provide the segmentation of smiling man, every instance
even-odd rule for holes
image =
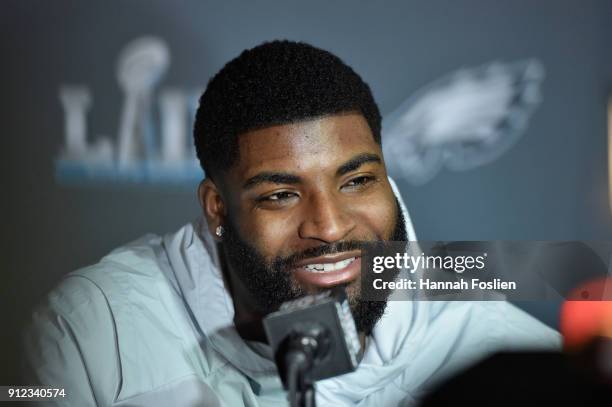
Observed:
[[[162,237],[148,236],[112,252],[95,265],[69,274],[34,315],[26,340],[29,381],[66,388],[67,397],[48,402],[69,405],[157,406],[232,405],[265,406],[288,404],[270,352],[257,326],[263,316],[276,309],[285,301],[340,285],[345,287],[363,346],[363,357],[356,372],[316,383],[318,405],[404,405],[414,403],[438,379],[497,349],[558,346],[558,334],[507,303],[367,301],[360,294],[361,249],[374,242],[416,240],[410,219],[397,189],[387,176],[381,146],[381,116],[369,88],[355,72],[334,55],[301,42],[275,41],[247,50],[226,65],[210,82],[201,98],[194,131],[196,149],[206,177],[197,190],[204,216],[176,232]]]
[[[368,242],[384,240],[406,240],[405,228],[399,207],[386,176],[380,145],[375,140],[367,122],[360,113],[348,112],[284,125],[276,125],[242,134],[237,142],[241,158],[227,173],[214,175],[205,180],[200,189],[200,197],[210,230],[218,230],[218,239],[229,267],[227,275],[233,294],[237,320],[259,317],[277,309],[282,302],[337,285],[346,285],[358,328],[368,334],[384,308],[384,302],[363,302],[359,299],[360,249]],[[209,174],[215,174],[217,169],[207,168]]]

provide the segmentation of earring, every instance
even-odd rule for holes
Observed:
[[[216,236],[220,238],[222,238],[224,231],[224,230],[223,226],[219,225],[216,229],[215,232]]]

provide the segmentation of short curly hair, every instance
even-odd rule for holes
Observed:
[[[200,99],[194,126],[194,139],[197,155],[202,168],[209,177],[213,177],[219,172],[228,170],[238,158],[238,136],[246,132],[275,125],[286,124],[336,114],[355,111],[361,113],[368,123],[376,142],[380,145],[381,119],[380,112],[369,87],[354,70],[333,54],[305,43],[281,40],[264,43],[244,51],[236,58],[227,63],[209,82],[205,91]]]

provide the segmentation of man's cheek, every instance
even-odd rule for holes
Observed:
[[[276,255],[275,250],[279,228],[276,227],[272,224],[259,221],[254,221],[253,219],[247,220],[245,219],[242,224],[243,234],[243,238],[256,249],[262,256],[268,260]]]
[[[282,243],[293,236],[297,235],[297,225],[295,224],[295,219],[288,218],[284,216],[260,216],[244,220],[248,223],[251,234],[251,238],[261,243],[264,249],[273,250],[274,248],[281,247]]]
[[[393,210],[385,207],[373,206],[370,209],[362,214],[360,223],[366,228],[370,230],[369,234],[373,234],[376,238],[376,240],[387,240],[393,234],[394,226],[395,226],[394,221]]]
[[[393,234],[396,225],[395,225],[397,218],[397,208],[394,201],[389,202],[388,204],[386,200],[384,205],[377,208],[377,214],[375,219],[378,219],[379,229],[379,236],[383,236],[384,239],[389,239]]]

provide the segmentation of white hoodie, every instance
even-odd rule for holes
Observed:
[[[234,307],[220,273],[215,245],[204,221],[199,220],[163,237],[149,235],[112,252],[97,264],[69,274],[34,313],[32,324],[24,336],[30,382],[66,388],[66,397],[47,400],[46,405],[91,406],[287,406],[287,400],[273,363],[266,355],[265,345],[244,342],[233,326]],[[320,382],[316,385],[318,406],[374,406],[413,405],[437,380],[497,350],[515,348],[559,348],[559,334],[507,302],[390,301],[385,313],[368,339],[364,356],[355,372]],[[401,204],[410,241],[416,240],[411,221],[393,181],[393,189]]]

